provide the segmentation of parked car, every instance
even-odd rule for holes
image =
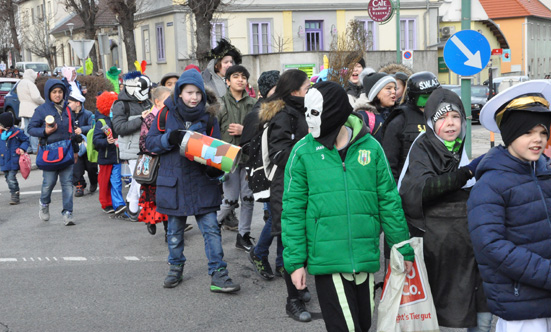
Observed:
[[[488,100],[489,91],[489,87],[485,85],[471,85],[471,111],[472,121],[479,123],[479,118],[480,112],[482,108]],[[448,89],[456,93],[461,99],[461,86],[457,85],[442,85],[443,88]]]
[[[15,66],[16,70],[17,68],[22,75],[26,69],[32,69],[40,75],[45,71],[50,75],[51,75],[51,70],[47,62],[17,62]]]
[[[20,79],[12,78],[0,78],[0,110],[3,110],[4,108],[5,97],[12,89],[17,83]]]
[[[17,86],[19,82],[17,82],[8,93],[8,94],[5,95],[4,100],[4,109],[0,113],[5,112],[11,112],[14,116],[18,123],[20,119],[19,116],[19,105],[20,103],[17,94]]]
[[[527,76],[502,76],[504,77],[499,77],[493,78],[492,82],[493,84],[493,95],[495,95],[501,92],[510,87],[518,84],[524,82],[528,81],[531,79]],[[485,85],[489,85],[489,80],[485,80],[483,84]]]

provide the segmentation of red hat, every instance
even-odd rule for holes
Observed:
[[[194,64],[189,64],[191,65],[186,66],[184,70],[185,71],[192,69],[193,69],[197,70],[200,74],[201,71],[199,67]]]

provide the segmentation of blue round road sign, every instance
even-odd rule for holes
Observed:
[[[405,53],[404,51],[404,58],[409,60],[412,56],[412,53],[410,51],[406,51]]]
[[[449,69],[461,76],[471,76],[480,72],[487,64],[490,58],[491,50],[488,40],[481,34],[473,30],[464,30],[456,33],[449,38],[444,47],[444,60]]]

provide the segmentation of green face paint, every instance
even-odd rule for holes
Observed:
[[[416,104],[419,107],[425,107],[427,101],[430,95],[431,94],[423,94],[418,97]]]

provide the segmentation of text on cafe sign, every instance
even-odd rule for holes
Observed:
[[[388,21],[391,17],[393,12],[393,6],[391,0],[371,0],[368,5],[368,12],[369,16],[373,21],[380,22],[384,22]]]

